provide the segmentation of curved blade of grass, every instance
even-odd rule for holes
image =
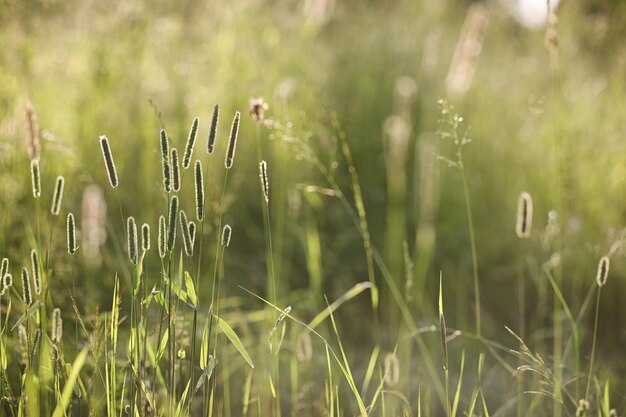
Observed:
[[[235,348],[239,351],[242,356],[250,366],[252,368],[254,368],[254,365],[249,355],[246,350],[241,341],[230,325],[222,319],[216,315],[214,315],[217,321],[220,328],[231,342]]]
[[[69,405],[71,400],[71,396],[73,392],[74,386],[78,378],[80,371],[85,363],[88,352],[88,347],[85,347],[79,354],[73,363],[71,372],[69,375],[62,392],[61,401],[57,405],[51,417],[63,417],[65,411]]]
[[[356,284],[342,295],[329,306],[321,312],[309,322],[308,327],[312,329],[316,328],[320,324],[332,313],[338,309],[342,304],[352,299],[360,294],[367,289],[371,289],[373,285],[371,282],[361,282]]]

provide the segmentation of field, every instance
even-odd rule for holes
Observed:
[[[383,1],[330,0],[154,1],[0,0],[0,416],[193,416],[486,416],[615,417],[626,414],[624,263],[626,236],[626,45],[626,3],[619,1]]]

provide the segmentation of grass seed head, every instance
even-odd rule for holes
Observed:
[[[227,224],[223,228],[221,239],[221,245],[225,247],[229,247],[232,231],[232,230],[231,226]]]
[[[266,204],[270,203],[269,202],[269,183],[267,171],[267,162],[264,160],[259,163],[259,166],[261,186],[261,187]]]
[[[201,161],[196,160],[195,165],[194,177],[195,181],[195,196],[196,212],[196,216],[199,221],[202,221],[204,216],[204,187],[202,167]]]
[[[169,142],[167,134],[165,130],[161,128],[160,135],[160,147],[161,151],[162,171],[163,179],[164,191],[168,193],[171,191],[170,164],[169,157],[170,153],[169,146]]]
[[[2,261],[0,265],[0,277],[3,277],[8,273],[9,269],[9,259],[5,257]]]
[[[54,216],[59,215],[62,201],[63,197],[64,186],[65,180],[63,176],[58,176],[56,182],[52,201],[51,212]]]
[[[76,231],[75,224],[75,219],[73,213],[69,213],[67,217],[67,250],[70,255],[74,255],[77,249]]]
[[[41,282],[40,265],[37,251],[34,248],[31,252],[31,264],[33,276],[33,282],[35,294],[40,295],[42,290],[41,286]]]
[[[133,265],[136,265],[138,261],[138,248],[137,229],[135,220],[132,216],[127,219],[128,256],[130,260]]]
[[[165,217],[161,215],[159,218],[158,237],[158,250],[160,258],[163,259],[167,252],[167,237],[166,222]]]
[[[268,104],[264,100],[262,96],[257,98],[249,98],[249,111],[252,118],[257,122],[263,121],[264,117],[264,112],[269,108]]]
[[[385,356],[384,360],[385,378],[384,376],[385,381],[388,385],[393,386],[397,385],[399,380],[400,372],[399,362],[395,353],[389,353]]]
[[[173,196],[170,202],[169,212],[168,216],[169,220],[168,227],[167,246],[167,250],[172,251],[175,245],[176,235],[176,223],[178,219],[178,200],[177,196]]]
[[[532,198],[528,192],[522,192],[519,198],[518,202],[518,206],[516,228],[516,233],[519,238],[526,238],[530,237],[531,230],[532,226],[533,208]]]
[[[180,210],[180,223],[183,241],[184,251],[187,256],[193,256],[193,247],[192,240],[189,228],[189,223],[186,214],[184,210]]]
[[[195,222],[191,221],[190,221],[188,226],[191,239],[192,247],[194,246],[196,234],[196,226]]]
[[[116,188],[118,185],[118,179],[115,165],[109,143],[108,139],[105,135],[101,135],[99,139],[104,160],[107,174],[110,184],[112,188]]]
[[[211,122],[209,130],[207,146],[207,153],[212,154],[214,150],[216,136],[219,119],[219,105],[216,104],[213,111]]]
[[[59,308],[54,308],[52,315],[52,320],[51,339],[54,344],[60,343],[62,337],[63,327],[61,312]]]
[[[39,198],[41,194],[41,185],[40,166],[39,159],[33,159],[31,162],[31,168],[32,190],[34,198]]]
[[[610,258],[607,256],[603,256],[600,260],[598,266],[596,278],[596,281],[599,287],[601,287],[605,285],[607,281],[610,265]]]
[[[193,121],[190,130],[188,138],[185,149],[185,152],[183,158],[183,168],[188,169],[190,165],[194,147],[198,130],[199,120],[196,116]]]
[[[171,159],[170,157],[171,166],[172,172],[171,170],[172,182],[172,191],[176,192],[180,191],[181,184],[180,181],[180,168],[179,163],[178,152],[176,148],[171,148]]]
[[[141,239],[142,249],[144,252],[149,250],[150,248],[150,226],[146,223],[145,222],[142,226],[141,231]]]
[[[35,109],[31,102],[27,102],[25,106],[26,120],[27,120],[28,128],[27,146],[29,155],[32,160],[38,160],[40,157],[41,148],[40,145],[39,132],[39,128],[37,116]]]
[[[231,127],[227,151],[225,159],[225,168],[228,169],[232,168],[234,160],[237,142],[240,120],[240,112],[236,111]]]
[[[28,354],[28,337],[25,326],[21,324],[18,327],[18,337],[20,349],[22,356],[22,361],[27,364],[29,355]]]
[[[13,278],[11,274],[7,273],[3,276],[2,281],[2,292],[0,295],[4,295],[5,292],[9,290],[13,283]]]
[[[23,298],[24,304],[28,307],[32,306],[32,301],[31,285],[28,270],[25,266],[22,269],[21,275],[23,294]]]

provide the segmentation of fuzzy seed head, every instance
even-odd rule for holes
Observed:
[[[185,212],[182,209],[180,212],[180,221],[181,229],[183,240],[184,251],[187,256],[193,256],[193,246],[190,232],[189,227],[189,223]]]
[[[202,221],[204,216],[204,191],[203,174],[201,161],[196,160],[195,165],[194,177],[195,181],[195,194],[196,212],[196,216],[199,221]]]
[[[221,245],[225,247],[229,247],[232,231],[232,230],[231,226],[227,224],[223,228],[221,239]]]
[[[601,287],[605,285],[607,281],[610,265],[610,258],[607,256],[603,256],[600,260],[598,266],[596,278],[596,281],[599,287]]]
[[[137,229],[135,220],[132,216],[127,219],[127,242],[129,258],[133,265],[137,265],[138,259],[138,248]]]
[[[160,147],[161,151],[162,171],[163,179],[164,191],[168,193],[171,191],[170,174],[170,164],[169,157],[170,153],[169,148],[169,143],[167,134],[165,130],[161,128],[160,135]]]
[[[51,339],[54,344],[60,343],[62,337],[63,329],[63,325],[60,308],[54,308],[52,315],[52,334]]]
[[[51,212],[54,216],[59,215],[62,201],[63,197],[64,186],[65,180],[63,176],[58,176],[56,182],[52,201]]]
[[[108,139],[105,135],[101,135],[99,139],[104,160],[107,174],[110,184],[112,188],[116,188],[118,185],[118,179],[114,162]]]
[[[23,298],[24,304],[29,308],[32,304],[32,299],[31,286],[29,274],[27,268],[23,267],[22,270],[21,275],[23,294]]]
[[[176,235],[176,223],[178,219],[178,200],[177,196],[173,196],[170,202],[169,212],[168,217],[169,217],[167,241],[167,250],[172,251],[175,245]]]
[[[28,338],[27,334],[26,329],[21,323],[18,327],[18,336],[20,348],[20,350],[22,354],[22,358],[24,362],[28,362]]]
[[[5,292],[9,290],[13,283],[13,278],[11,274],[10,273],[6,273],[3,277],[2,282],[2,294],[0,295],[4,295]]]
[[[41,194],[41,187],[40,168],[39,159],[33,159],[31,162],[31,170],[32,190],[34,198],[39,198]]]
[[[531,230],[532,226],[533,208],[532,198],[528,192],[522,192],[519,198],[518,203],[518,207],[516,227],[516,233],[519,238],[526,238],[530,237]]]
[[[41,285],[40,263],[39,262],[37,251],[34,248],[31,252],[31,264],[33,276],[33,282],[35,294],[40,295],[42,290]]]
[[[171,160],[172,176],[172,188],[174,192],[180,191],[180,170],[179,163],[178,152],[176,148],[171,148],[171,157],[170,162]]]
[[[9,269],[9,259],[5,257],[2,261],[0,267],[0,277],[3,277],[8,273]]]
[[[74,255],[77,249],[76,230],[75,223],[75,219],[73,213],[69,213],[67,217],[67,248],[69,254]]]
[[[265,201],[266,204],[270,203],[269,202],[269,183],[267,171],[267,162],[263,160],[259,164],[260,178],[261,184],[261,188]]]
[[[161,215],[159,218],[158,237],[158,250],[160,258],[163,259],[167,252],[167,237],[166,222],[165,217]]]
[[[188,226],[191,239],[192,247],[193,248],[195,242],[196,232],[196,226],[195,222],[191,221],[190,221]]]
[[[38,354],[38,350],[40,342],[41,336],[41,329],[38,328],[35,333],[33,340],[33,344],[31,358],[36,358]]]
[[[36,112],[31,102],[27,102],[25,108],[26,118],[28,126],[28,133],[27,142],[28,152],[31,159],[39,159],[41,150],[39,135],[39,127]]]
[[[150,226],[146,223],[145,222],[142,226],[141,231],[141,235],[142,249],[144,252],[149,250],[150,248]]]
[[[232,166],[234,161],[238,134],[240,121],[240,112],[236,111],[231,127],[229,139],[225,161],[225,168],[229,170]]]
[[[186,145],[183,160],[183,168],[188,169],[190,165],[194,147],[198,130],[199,120],[196,116],[193,121],[192,124]]]
[[[219,105],[216,104],[213,111],[211,122],[209,130],[207,148],[207,153],[212,154],[214,150],[216,135],[219,119]]]

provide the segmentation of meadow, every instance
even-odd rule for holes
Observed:
[[[335,1],[331,0],[153,1],[0,0],[0,417],[39,416],[586,416],[615,417],[626,414],[624,272],[626,185],[626,48],[626,4],[620,1],[549,1],[535,20],[525,20],[513,1]]]

